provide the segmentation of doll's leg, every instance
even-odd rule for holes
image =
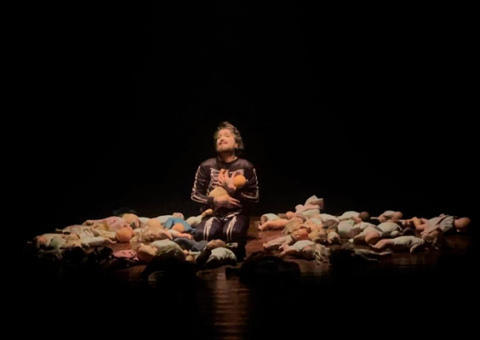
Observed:
[[[362,232],[361,233],[354,237],[353,239],[353,243],[356,244],[361,244],[365,242],[365,234],[366,233]]]
[[[270,213],[269,214],[265,214],[261,216],[261,224],[263,224],[269,221],[274,221],[280,219],[278,215]]]
[[[272,221],[268,221],[261,225],[261,226],[257,228],[262,231],[265,230],[270,229],[275,230],[282,229],[286,226],[289,221],[286,219],[280,219],[278,220]]]
[[[281,253],[280,256],[282,257],[288,255],[294,255],[298,254],[298,250],[292,247],[288,246],[287,245]]]
[[[374,245],[378,243],[381,239],[381,234],[378,232],[371,232],[365,235],[365,242],[370,245]]]
[[[290,236],[285,236],[275,239],[263,244],[264,249],[267,250],[275,250],[279,248],[287,239]]]
[[[381,240],[374,245],[371,245],[372,248],[377,250],[381,250],[393,247],[394,241],[393,239],[384,239],[382,240]]]
[[[415,217],[410,220],[412,221],[414,225],[416,230],[419,231],[423,231],[427,227],[427,223],[425,223],[425,220],[421,220],[416,217]]]

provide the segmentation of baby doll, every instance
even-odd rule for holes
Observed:
[[[388,221],[394,221],[392,222],[398,221],[402,219],[403,215],[404,214],[399,211],[393,211],[389,210],[391,211],[386,211],[376,218],[372,218],[378,220],[382,223]]]
[[[81,238],[80,241],[82,245],[83,248],[96,247],[111,244],[117,243],[113,241],[108,238],[100,237],[84,237],[86,238]]]
[[[367,225],[358,235],[354,237],[352,242],[356,244],[365,243],[372,245],[376,244],[380,239],[385,238],[394,238],[403,235],[403,230],[402,225],[398,222],[384,222],[377,226],[371,225]]]
[[[308,218],[314,215],[319,215],[324,206],[324,202],[323,198],[318,198],[316,195],[312,196],[306,200],[305,205],[300,204],[296,206],[296,210],[295,213],[297,214],[301,214],[306,217]]]
[[[408,250],[412,253],[424,247],[425,241],[420,238],[413,236],[403,236],[392,239],[384,239],[373,245],[371,247],[376,250],[390,249],[396,251],[401,251]]]
[[[228,174],[228,170],[224,169],[221,169],[218,177],[220,183],[224,183],[224,185],[220,185],[216,187],[209,193],[209,197],[217,198],[225,196],[230,196],[229,192],[227,191],[226,187],[231,187],[236,190],[243,188],[247,183],[246,178],[242,175],[237,175],[233,178]]]

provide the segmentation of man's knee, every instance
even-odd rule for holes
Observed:
[[[196,241],[207,240],[217,239],[222,237],[222,230],[220,221],[212,217],[205,220],[195,229],[194,233],[194,237]]]
[[[246,241],[249,224],[248,226],[248,220],[244,218],[234,218],[229,224],[225,230],[224,228],[224,237],[227,242],[238,242],[245,243]]]

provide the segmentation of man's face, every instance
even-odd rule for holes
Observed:
[[[223,129],[219,131],[217,138],[217,152],[234,151],[238,146],[236,142],[235,141],[235,137],[233,133],[228,129]]]

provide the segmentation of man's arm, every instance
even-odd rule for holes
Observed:
[[[247,183],[244,188],[237,191],[233,196],[242,202],[249,203],[258,203],[259,199],[259,190],[258,181],[255,168],[252,167],[251,169],[245,169],[245,178],[247,179]]]
[[[208,170],[204,166],[199,166],[199,167],[196,173],[194,185],[192,191],[191,198],[193,201],[213,207],[214,205],[214,201],[213,197],[207,197],[206,195],[208,188],[210,177]]]

